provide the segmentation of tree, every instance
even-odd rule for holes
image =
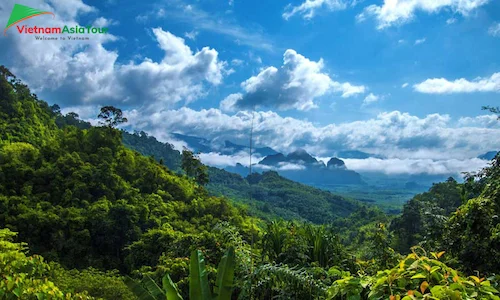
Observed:
[[[483,106],[482,105],[482,110],[487,110],[491,112],[492,113],[497,114],[499,121],[500,119],[500,107]]]
[[[117,125],[128,122],[127,118],[123,117],[123,113],[122,110],[113,106],[105,106],[100,109],[100,113],[98,116],[99,119],[103,119],[99,123],[106,126],[111,128],[115,128]]]
[[[50,108],[52,111],[53,112],[57,115],[61,114],[61,109],[59,105],[55,104],[51,106],[50,107]]]
[[[181,166],[182,168],[188,176],[195,178],[196,182],[201,185],[206,185],[209,181],[208,172],[208,168],[202,164],[198,157],[193,154],[194,153],[185,148],[184,147],[182,154],[182,161]]]

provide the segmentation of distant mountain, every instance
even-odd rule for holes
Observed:
[[[346,169],[344,162],[340,159],[332,157],[326,166],[323,161],[319,161],[303,149],[299,149],[285,156],[281,153],[273,155],[267,156],[258,163],[255,167],[256,171],[263,166],[273,167],[281,176],[296,181],[314,186],[342,184],[365,184],[359,174],[354,171]],[[240,174],[249,174],[249,169],[241,166],[227,168],[225,169]]]
[[[330,169],[346,169],[345,162],[340,159],[336,158],[331,158],[328,162],[327,164],[327,168]]]
[[[484,160],[491,160],[497,155],[498,151],[490,151],[477,157],[478,158]]]
[[[353,150],[349,150],[345,151],[339,151],[337,154],[337,156],[345,159],[366,159],[372,157],[378,157],[378,156],[367,153],[361,151]]]
[[[281,153],[276,153],[278,154],[270,155],[266,156],[264,159],[259,162],[259,164],[263,165],[272,166],[278,166],[280,163],[287,162],[287,157],[286,157]]]
[[[224,149],[222,149],[221,153],[232,155],[230,154],[235,154],[242,151],[249,152],[249,146],[245,146],[236,144],[229,141],[225,141]],[[256,148],[252,149],[252,154],[257,154],[261,156],[267,156],[277,154],[278,152],[273,149],[269,147],[263,147],[261,148]]]
[[[170,134],[176,139],[185,142],[189,148],[195,152],[208,153],[213,152],[212,149],[211,142],[207,139],[198,137],[174,133]]]
[[[308,165],[313,165],[318,164],[318,161],[303,149],[299,149],[295,151],[288,154],[286,158],[288,162],[297,164]],[[324,162],[323,165],[324,167]]]
[[[249,152],[249,146],[239,145],[226,140],[223,145],[217,145],[212,141],[207,139],[194,136],[185,135],[177,133],[173,133],[170,135],[177,140],[185,142],[189,148],[195,152],[206,153],[215,152],[227,155],[233,155],[240,152]],[[262,156],[265,156],[277,154],[278,152],[273,149],[269,147],[258,147],[253,149],[252,148],[252,153]]]

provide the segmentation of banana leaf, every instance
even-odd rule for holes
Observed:
[[[196,250],[192,252],[190,262],[190,271],[189,290],[190,300],[212,300],[212,297],[209,285],[207,272],[205,268],[205,263],[204,258],[200,250]]]
[[[230,247],[222,258],[220,262],[218,267],[216,284],[215,288],[216,300],[230,300],[232,296],[235,265],[235,252],[233,247]]]

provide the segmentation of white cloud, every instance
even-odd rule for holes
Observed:
[[[246,167],[250,166],[249,165],[250,159],[248,152],[243,152],[237,153],[233,155],[226,155],[214,152],[209,153],[200,153],[199,156],[201,161],[205,164],[216,167],[224,168],[230,166],[234,166],[238,163]],[[257,163],[264,158],[257,155],[252,155],[252,166],[253,170],[259,172],[271,170],[283,171],[298,170],[304,170],[306,167],[302,165],[284,162],[279,164],[278,166],[273,166],[261,165]]]
[[[423,39],[419,39],[415,40],[414,45],[418,45],[426,42],[426,38],[421,38]]]
[[[413,86],[415,90],[421,93],[436,94],[466,93],[481,92],[500,92],[500,73],[495,73],[488,78],[483,78],[479,77],[471,81],[463,78],[450,81],[444,78],[435,78],[426,80]]]
[[[488,0],[384,0],[384,3],[380,6],[374,4],[366,7],[363,12],[363,16],[372,16],[377,20],[377,29],[383,29],[395,25],[403,24],[411,21],[417,12],[423,12],[431,14],[446,9],[459,14],[466,16],[479,7],[484,5],[490,1]]]
[[[112,26],[119,25],[119,22],[112,19],[107,19],[103,17],[99,17],[93,22],[93,26],[100,27],[107,27]]]
[[[243,97],[244,96],[240,93],[235,93],[237,94],[231,94],[224,99],[220,104],[220,108],[222,111],[231,112],[235,111],[236,107],[236,103],[242,99]]]
[[[381,97],[372,93],[370,93],[370,94],[366,96],[363,102],[363,106],[366,106],[378,101]]]
[[[185,44],[184,40],[160,28],[153,28],[152,33],[164,55],[160,62],[146,58],[138,62],[117,63],[119,52],[106,49],[106,44],[117,39],[112,33],[99,35],[88,35],[89,40],[72,42],[40,41],[29,35],[9,34],[5,37],[0,50],[0,61],[5,61],[7,66],[36,92],[45,98],[62,106],[93,105],[118,103],[123,107],[139,104],[147,108],[158,106],[166,107],[181,101],[193,101],[205,94],[207,86],[219,85],[222,81],[223,75],[227,73],[225,69],[226,63],[218,60],[218,51],[205,47],[195,53]],[[76,20],[81,16],[97,10],[76,0],[66,1],[50,1],[52,7],[40,0],[29,0],[25,5],[54,12],[57,18],[40,17],[35,20],[25,20],[27,25],[73,26],[80,25]],[[7,19],[14,1],[0,2],[0,19]],[[95,21],[102,25],[114,22],[99,16]]]
[[[495,128],[500,128],[500,120],[498,120],[498,116],[494,115],[480,115],[482,116],[470,117],[463,117],[458,120],[458,125],[464,127],[474,127]]]
[[[99,121],[97,117],[97,114],[98,116],[100,110],[100,106],[94,105],[88,105],[90,106],[85,106],[65,107],[61,109],[61,114],[65,115],[70,112],[74,112],[74,113],[78,114],[79,118],[86,121],[91,123],[93,125],[98,125]]]
[[[491,36],[498,37],[500,37],[500,22],[495,22],[497,23],[494,23],[489,27],[488,32]]]
[[[458,20],[455,18],[450,18],[448,19],[447,19],[446,23],[449,25],[453,24]]]
[[[233,59],[231,62],[231,64],[235,66],[239,66],[243,64],[244,62],[243,60],[239,59]]]
[[[406,83],[405,83],[400,87],[405,88],[410,84]]]
[[[200,153],[199,156],[202,162],[209,165],[219,167],[235,166],[238,162],[239,163],[245,166],[249,166],[250,157],[248,152],[242,152],[232,155],[225,155],[218,153],[212,152],[210,153]],[[252,163],[255,163],[261,160],[263,158],[260,156],[252,155]]]
[[[318,10],[325,9],[331,11],[343,10],[347,8],[349,2],[345,0],[305,0],[301,5],[295,6],[288,4],[282,16],[286,20],[293,16],[297,14],[302,15],[304,19],[309,19],[313,18],[316,14]]]
[[[229,104],[234,106],[233,110],[237,108],[270,107],[274,107],[285,110],[290,109],[307,110],[317,107],[314,99],[331,92],[340,93],[342,97],[347,98],[359,94],[364,93],[366,89],[364,86],[355,86],[348,82],[342,83],[334,81],[330,78],[328,74],[322,72],[323,67],[323,60],[312,61],[293,50],[289,49],[284,53],[283,60],[283,66],[279,69],[273,66],[263,69],[259,74],[248,79],[240,84],[246,93],[242,94],[233,94],[226,98],[220,106],[228,110],[230,109]]]
[[[438,160],[426,159],[385,159],[369,158],[367,159],[343,159],[348,169],[360,172],[381,172],[389,175],[412,174],[420,174],[424,173],[433,175],[450,174],[460,174],[463,172],[475,172],[487,166],[487,162],[484,161],[477,158],[458,160],[459,159]]]
[[[193,31],[195,30],[189,32],[185,32],[184,36],[189,39],[194,40],[195,40],[199,33],[198,31]]]
[[[456,159],[461,160],[476,156],[492,149],[500,149],[500,128],[496,127],[485,128],[479,123],[464,124],[465,120],[453,122],[448,115],[432,114],[422,118],[397,111],[380,113],[376,118],[367,120],[318,126],[308,121],[287,117],[283,117],[274,112],[256,111],[254,123],[254,141],[256,146],[268,146],[287,153],[300,147],[315,155],[323,157],[331,156],[338,151],[348,149],[364,151],[390,158],[409,159],[426,159],[441,160]],[[249,133],[252,119],[252,112],[240,111],[233,114],[226,114],[217,109],[212,109],[196,111],[188,108],[181,108],[176,110],[165,110],[147,114],[137,114],[129,118],[132,127],[145,131],[163,140],[168,140],[168,135],[165,130],[207,138],[222,144],[225,139],[240,144],[248,144]]]

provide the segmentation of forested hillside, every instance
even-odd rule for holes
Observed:
[[[27,87],[5,68],[0,67],[0,229],[0,299],[259,299],[499,299],[500,243],[500,157],[493,158],[492,165],[476,175],[470,175],[463,185],[452,180],[434,185],[428,192],[417,196],[405,205],[403,213],[394,219],[373,208],[281,178],[275,173],[253,174],[245,179],[229,173],[209,172],[213,183],[227,197],[211,196],[205,186],[206,167],[186,151],[175,165],[153,139],[140,134],[128,137],[127,143],[138,150],[159,153],[155,158],[147,157],[125,146],[123,133],[114,127],[126,121],[119,109],[107,106],[101,109],[101,126],[90,126],[77,120],[73,114],[63,119],[58,108],[38,99]],[[246,210],[233,205],[226,197],[245,198],[250,186],[270,221],[247,215]],[[185,176],[168,168],[181,166]]]
[[[276,172],[272,171],[268,171],[261,174],[255,173],[244,178],[236,174],[214,168],[209,168],[210,182],[207,186],[208,190],[217,195],[222,195],[248,205],[251,211],[264,218],[269,219],[278,217],[289,220],[304,220],[319,224],[332,222],[338,218],[345,217],[355,211],[362,206],[359,202],[347,199],[329,192],[292,181],[281,176]]]
[[[345,217],[361,207],[361,203],[309,186],[292,181],[281,176],[276,172],[268,171],[261,174],[257,173],[245,177],[214,167],[208,167],[209,183],[206,187],[211,194],[226,197],[234,203],[244,205],[251,214],[269,220],[279,217],[288,220],[303,220],[319,224],[331,222],[338,218]],[[168,143],[162,143],[143,132],[131,134],[123,132],[123,142],[126,146],[147,156],[151,156],[171,169],[180,171],[182,157],[180,152],[176,150]]]

